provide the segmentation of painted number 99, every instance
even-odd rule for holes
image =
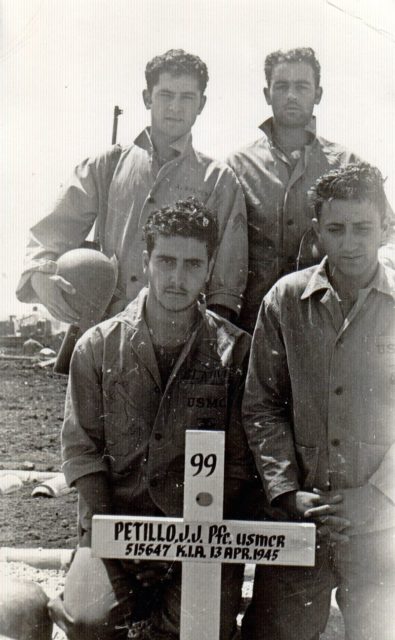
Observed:
[[[216,467],[217,457],[215,454],[209,454],[204,457],[202,453],[198,453],[193,455],[190,461],[192,467],[197,469],[193,476],[199,475],[204,469],[208,470],[208,473],[206,473],[206,477],[211,476],[214,472]]]

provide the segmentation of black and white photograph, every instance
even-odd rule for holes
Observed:
[[[0,0],[1,93],[0,412],[0,640],[395,640],[395,0],[97,0]]]

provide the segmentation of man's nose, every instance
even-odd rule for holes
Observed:
[[[296,100],[297,96],[296,95],[296,91],[294,86],[293,85],[289,85],[287,93],[287,99],[290,100]]]
[[[177,285],[178,286],[183,283],[184,279],[185,271],[182,264],[177,264],[172,271],[171,275],[172,281],[172,283]]]
[[[346,230],[343,236],[343,249],[345,249],[349,251],[352,251],[357,246],[358,240],[354,232],[350,229],[346,229]]]
[[[174,96],[170,102],[169,105],[170,110],[176,113],[177,112],[181,109],[181,97],[179,96]]]

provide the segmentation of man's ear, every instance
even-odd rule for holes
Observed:
[[[317,218],[313,218],[312,221],[312,227],[319,241],[321,239],[320,228],[319,222]]]
[[[388,221],[387,216],[381,221],[381,242],[384,243],[387,238],[388,231],[389,229],[389,225]]]
[[[266,103],[269,105],[271,105],[270,89],[269,87],[265,87],[263,90],[264,95],[266,100]]]
[[[200,105],[198,111],[198,115],[200,115],[204,108],[207,100],[207,97],[204,95],[202,95],[200,101]]]
[[[144,103],[147,110],[148,110],[151,108],[152,102],[151,94],[149,90],[148,89],[144,89],[142,93]]]
[[[323,89],[320,85],[318,88],[317,86],[315,93],[315,97],[314,104],[318,105],[320,102],[322,98],[323,93]]]
[[[216,252],[214,252],[208,263],[207,272],[205,281],[206,289],[208,285],[211,277],[215,262],[216,255]]]
[[[149,261],[150,258],[147,250],[144,250],[142,254],[142,260],[143,272],[145,275],[148,269]]]

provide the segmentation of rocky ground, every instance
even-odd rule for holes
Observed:
[[[2,360],[0,354],[0,469],[34,468],[40,471],[60,471],[60,447],[59,440],[63,411],[66,378],[52,373],[51,369],[39,369],[30,362]],[[58,498],[31,498],[32,485],[25,485],[16,492],[0,496],[0,547],[29,548],[73,548],[76,543],[76,494],[72,493]],[[64,580],[64,571],[55,571],[35,569],[22,563],[10,563],[0,562],[0,581],[10,575],[33,580],[41,585],[50,597],[61,591]],[[344,640],[344,635],[341,617],[337,608],[333,605],[329,623],[322,640]],[[54,639],[63,640],[64,636],[60,630],[54,629]]]

